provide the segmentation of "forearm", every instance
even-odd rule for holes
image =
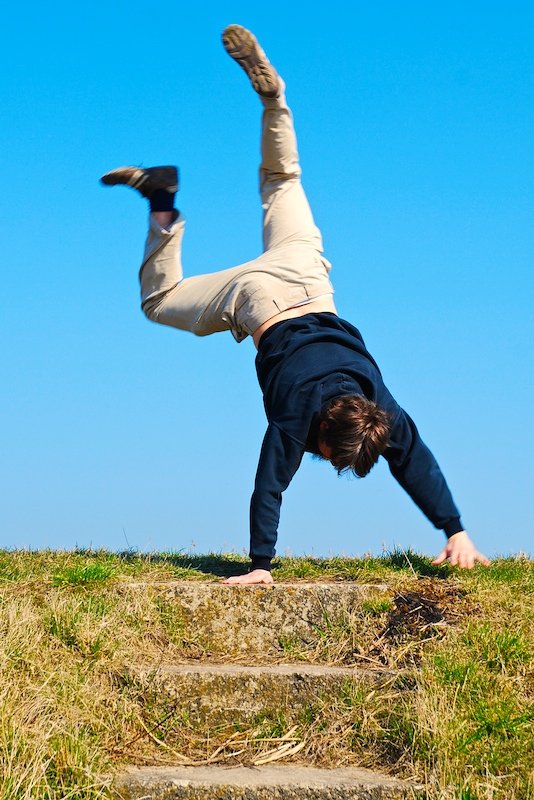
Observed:
[[[389,464],[390,471],[398,482],[434,526],[443,530],[450,537],[463,530],[459,512],[443,474],[433,454],[423,442],[413,421],[402,409],[396,420],[390,445],[384,455]]]
[[[275,554],[275,550],[280,512],[281,500],[281,495],[265,493],[261,486],[256,488],[252,496],[250,508],[250,548],[249,555],[251,559],[251,569],[259,569],[270,570],[271,561]]]
[[[391,473],[413,501],[435,527],[444,531],[447,537],[454,535],[463,529],[459,511],[454,502],[452,495],[443,475],[436,461],[430,454],[431,458],[421,459],[416,467],[409,465],[402,469],[391,468]],[[428,463],[428,469],[423,473],[424,465]]]
[[[288,436],[274,424],[270,424],[263,441],[250,508],[250,556],[252,560],[252,569],[260,569],[269,570],[271,561],[275,554],[275,548],[278,532],[282,494],[289,484],[300,464],[304,450],[303,446]]]

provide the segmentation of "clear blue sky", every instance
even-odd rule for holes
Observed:
[[[331,261],[339,313],[359,327],[392,392],[413,417],[439,460],[473,539],[489,554],[529,551],[532,545],[533,366],[534,8],[530,2],[299,2],[151,3],[138,1],[45,4],[29,1],[5,10],[0,56],[2,281],[1,304],[2,390],[0,547],[75,547],[247,551],[248,504],[265,423],[250,339],[238,346],[229,333],[201,339],[148,322],[139,310],[137,275],[146,227],[146,205],[130,190],[101,188],[98,176],[119,164],[179,163],[183,179],[178,204],[188,218],[184,258],[188,274],[224,268],[256,256],[261,248],[257,177],[260,105],[243,74],[224,53],[219,34],[226,24],[239,21],[255,31],[287,82],[298,130],[305,185]],[[338,479],[330,466],[306,459],[284,498],[278,553],[359,554],[399,546],[437,554],[443,540],[380,464],[365,481]]]

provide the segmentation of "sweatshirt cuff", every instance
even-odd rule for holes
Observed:
[[[251,557],[251,571],[256,569],[260,569],[268,571],[271,571],[271,558],[267,557]]]
[[[443,527],[443,530],[447,537],[448,538],[455,534],[464,530],[461,521],[460,516],[448,521]]]

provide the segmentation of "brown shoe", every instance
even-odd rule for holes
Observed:
[[[102,176],[100,180],[103,185],[127,185],[139,191],[141,195],[148,198],[157,190],[164,190],[172,194],[178,192],[178,169],[174,166],[162,166],[146,168],[131,166],[116,168]]]
[[[234,24],[227,27],[222,33],[222,42],[227,52],[243,69],[247,74],[255,91],[265,98],[277,98],[281,92],[280,78],[252,33],[242,26]]]

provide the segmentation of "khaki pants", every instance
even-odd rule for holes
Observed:
[[[263,215],[263,254],[257,258],[240,265],[213,273],[183,278],[181,259],[181,247],[185,223],[181,216],[168,228],[162,229],[151,216],[143,263],[140,272],[142,309],[148,318],[156,322],[192,332],[200,336],[230,329],[237,341],[241,341],[269,319],[287,309],[334,291],[328,277],[331,265],[322,255],[322,239],[319,229],[315,226],[310,208],[301,184],[297,147],[292,117],[283,93],[278,99],[262,99],[264,107],[262,123],[260,186]]]

